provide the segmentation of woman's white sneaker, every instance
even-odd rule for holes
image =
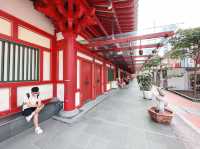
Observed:
[[[42,134],[43,132],[43,131],[40,127],[36,127],[38,128],[35,128],[35,133],[38,134]]]

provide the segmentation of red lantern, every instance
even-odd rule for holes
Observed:
[[[152,54],[156,54],[157,51],[154,49],[153,51],[152,49]]]
[[[143,50],[139,50],[139,54],[140,56],[143,55]]]

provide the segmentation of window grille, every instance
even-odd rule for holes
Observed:
[[[29,46],[25,46],[25,45],[12,42],[5,40],[0,39],[0,82],[9,82],[28,81],[34,81],[39,80],[39,49],[34,48]]]

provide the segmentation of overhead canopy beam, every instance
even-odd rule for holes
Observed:
[[[140,58],[148,58],[152,56],[153,55],[144,55],[142,56],[124,56],[125,59]],[[122,59],[122,57],[115,57],[112,59],[119,60],[117,59]]]
[[[121,43],[125,43],[138,40],[152,39],[155,38],[166,37],[173,36],[174,34],[174,32],[173,31],[169,31],[167,32],[163,32],[148,34],[144,35],[130,36],[122,38],[114,39],[105,40],[95,41],[88,44],[86,45],[89,47],[103,46],[111,44]]]
[[[107,31],[105,29],[101,22],[95,14],[94,18],[96,21],[96,22],[102,31],[105,35],[106,36],[108,36],[109,35]],[[89,6],[89,5],[87,1],[85,0],[79,0],[86,5],[88,8]]]
[[[98,25],[105,35],[108,36],[109,35],[107,31],[106,31],[104,27],[98,18],[98,17],[95,16],[95,18],[97,22]]]
[[[129,63],[129,60],[131,60],[130,62],[132,61],[135,62],[145,62],[150,60],[147,59],[140,59],[142,60],[132,59],[134,60],[129,59],[124,59],[127,60]],[[133,64],[127,64],[130,65],[135,65]]]
[[[128,51],[138,49],[153,48],[159,48],[163,46],[163,44],[160,43],[156,44],[142,45],[131,46],[129,47],[119,48],[105,49],[95,50],[95,52],[106,52],[113,51],[117,52],[122,51]]]
[[[112,4],[113,8],[112,8],[114,16],[118,29],[118,30],[121,34],[121,28],[119,22],[119,20],[117,16],[115,8],[115,4],[111,1],[110,1]]]
[[[105,17],[103,18],[100,19],[106,19],[104,18],[109,19],[113,19],[114,18],[112,14],[97,14],[97,16],[101,17]],[[119,19],[131,19],[131,20],[135,18],[134,16],[118,16]]]

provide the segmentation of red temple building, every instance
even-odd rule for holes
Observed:
[[[150,59],[153,55],[151,49],[158,49],[164,46],[163,40],[174,35],[174,31],[170,30],[141,34],[137,33],[138,25],[138,0],[0,0],[0,117],[3,119],[20,113],[24,98],[31,88],[36,86],[40,88],[40,97],[43,103],[48,105],[53,100],[59,99],[63,104],[62,110],[53,118],[63,121],[70,121],[73,117],[77,117],[98,104],[104,96],[112,95],[114,88],[118,88],[118,83],[125,79],[133,79],[136,75]],[[160,42],[144,44],[146,40],[161,39]],[[126,103],[129,108],[131,104],[124,99],[123,104],[113,104],[113,108]],[[11,130],[19,125],[19,123],[13,126],[9,126],[10,134],[18,130]],[[136,95],[126,96],[128,98],[140,98],[136,92]],[[0,120],[0,135],[1,133],[1,119]],[[122,94],[127,91],[121,90]],[[138,99],[138,105],[141,105]],[[123,112],[127,112],[125,108]]]

